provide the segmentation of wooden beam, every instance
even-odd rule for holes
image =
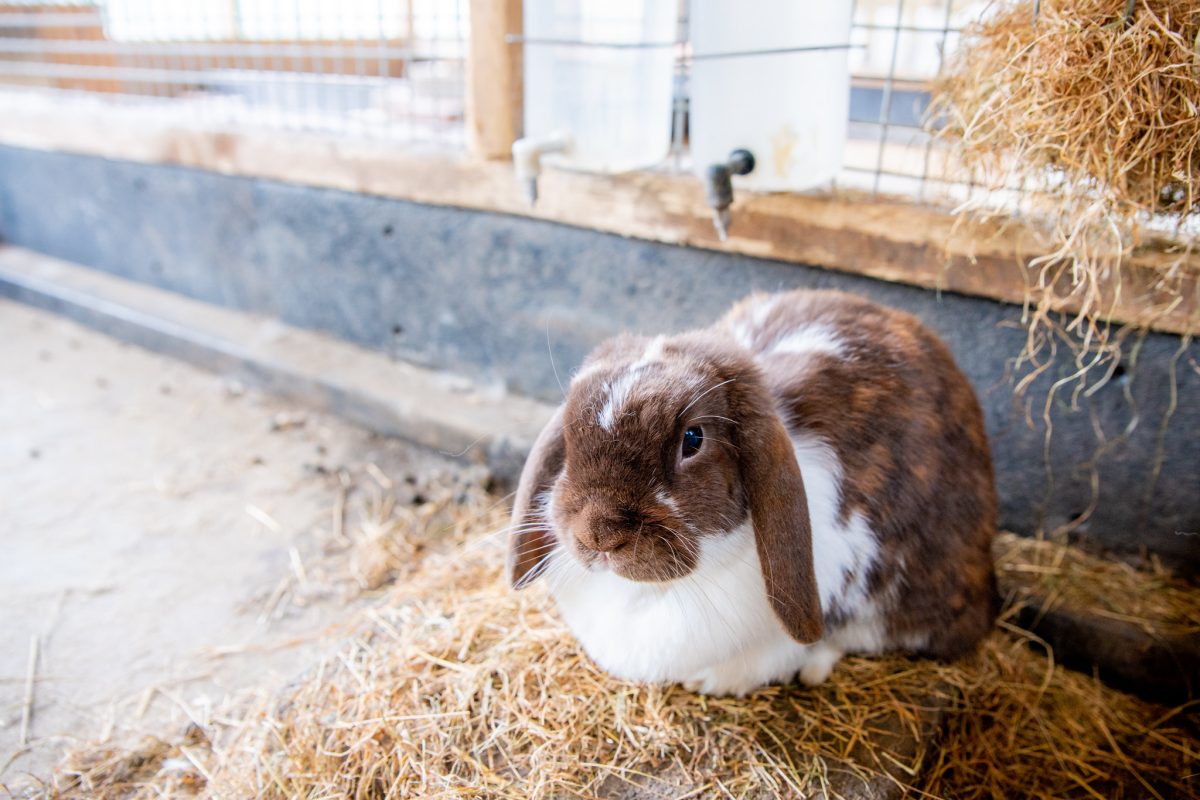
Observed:
[[[16,37],[28,40],[41,40],[51,43],[60,41],[77,42],[103,42],[107,39],[96,8],[89,6],[67,6],[49,3],[35,4],[17,4],[0,2],[0,14],[19,14],[46,17],[57,21],[52,25],[38,24],[17,31]],[[110,53],[76,54],[47,52],[24,56],[17,54],[15,60],[59,66],[73,66],[111,68],[118,65],[116,56]],[[121,90],[120,84],[114,80],[82,77],[34,77],[23,79],[5,78],[6,83],[46,85],[61,89],[114,93]],[[12,36],[11,30],[0,30],[0,36]],[[78,24],[64,24],[73,17],[79,18]]]
[[[1018,225],[965,224],[947,211],[896,199],[843,192],[833,195],[740,193],[734,207],[734,225],[727,243],[717,239],[700,182],[691,176],[642,171],[612,177],[548,169],[541,177],[541,200],[532,210],[519,193],[510,164],[470,156],[405,150],[390,143],[251,129],[234,131],[148,125],[143,117],[123,118],[112,109],[89,110],[49,103],[36,107],[9,106],[0,120],[0,143],[35,149],[66,151],[147,163],[165,163],[447,206],[525,216],[654,241],[794,262],[888,281],[1023,304],[1039,278],[1028,262],[1039,253],[1033,235]],[[1126,260],[1103,288],[1101,303],[1114,321],[1139,323],[1158,331],[1195,334],[1200,330],[1200,255],[1194,254],[1175,270],[1179,291],[1169,295],[1156,286],[1170,257],[1149,248]],[[1069,296],[1057,310],[1070,313],[1078,310],[1078,302]],[[1148,311],[1179,298],[1169,312],[1154,317]]]
[[[469,145],[472,153],[486,159],[510,158],[512,143],[520,137],[523,125],[522,44],[508,42],[505,37],[522,34],[522,0],[470,0],[470,32],[467,71],[466,115]]]

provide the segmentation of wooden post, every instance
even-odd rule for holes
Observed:
[[[466,119],[470,149],[476,155],[490,159],[510,158],[512,143],[521,135],[523,120],[523,97],[522,44],[506,42],[506,36],[522,34],[523,0],[470,0],[470,35],[467,71]]]

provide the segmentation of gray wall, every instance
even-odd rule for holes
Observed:
[[[1089,465],[1098,449],[1097,427],[1110,442],[1099,467],[1100,503],[1082,532],[1106,546],[1129,551],[1154,550],[1192,574],[1200,564],[1200,381],[1197,345],[1177,359],[1178,405],[1165,430],[1170,364],[1179,355],[1180,339],[1158,334],[1145,337],[1136,366],[1073,409],[1065,396],[1054,406],[1049,488],[1040,419],[1031,428],[1012,394],[1008,368],[1024,342],[1018,309],[984,300],[937,293],[813,268],[644,242],[549,223],[175,168],[0,147],[0,239],[222,305],[277,316],[294,325],[319,329],[414,362],[452,370],[550,400],[560,396],[549,354],[552,348],[559,375],[566,376],[596,342],[617,331],[662,332],[708,324],[735,299],[751,291],[825,286],[853,291],[917,314],[946,339],[978,390],[986,411],[1002,499],[1002,525],[1025,533],[1061,522],[1090,505]],[[1050,380],[1071,371],[1067,363],[1032,387],[1036,418]],[[1137,425],[1127,439],[1120,436],[1136,413]],[[1154,482],[1156,450],[1161,447],[1161,467]]]

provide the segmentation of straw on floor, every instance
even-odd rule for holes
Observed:
[[[1165,709],[1107,688],[1092,677],[1063,669],[1021,631],[1004,622],[976,657],[951,665],[896,657],[847,659],[822,688],[771,687],[742,700],[698,696],[682,689],[646,687],[608,678],[583,655],[538,587],[514,594],[501,577],[502,537],[480,535],[503,524],[502,514],[463,510],[451,547],[429,553],[336,657],[310,668],[281,696],[228,725],[215,724],[178,744],[152,740],[143,748],[86,748],[73,754],[56,776],[53,796],[114,798],[172,796],[189,791],[220,797],[808,797],[818,790],[844,797],[1193,797],[1200,787],[1194,708]],[[1097,577],[1056,545],[1003,538],[998,547],[1002,573],[1023,575],[1020,592],[1057,583],[1064,595]],[[1165,617],[1200,620],[1200,596],[1169,577],[1119,569],[1121,581],[1106,576],[1106,602],[1142,614],[1120,600],[1168,590],[1172,600],[1149,609],[1147,625]],[[426,535],[396,528],[395,535]]]

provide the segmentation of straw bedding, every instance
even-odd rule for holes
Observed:
[[[138,748],[86,748],[71,755],[56,775],[52,795],[64,797],[158,797],[190,792],[222,797],[800,797],[820,792],[845,797],[1180,797],[1198,792],[1196,722],[1190,708],[1165,709],[1109,689],[1089,676],[1064,670],[1006,622],[970,660],[950,665],[901,658],[847,659],[822,688],[771,687],[742,700],[699,697],[678,687],[662,689],[616,681],[599,672],[578,649],[538,587],[514,594],[502,580],[503,536],[479,531],[503,526],[502,513],[465,511],[447,548],[432,549],[336,657],[313,667],[270,704],[246,711],[239,723],[213,724],[173,744],[151,739]],[[1002,574],[1022,576],[1013,592],[1034,592],[1056,582],[1063,591],[1095,576],[1053,547],[1004,537],[998,547]],[[1164,617],[1200,620],[1198,594],[1165,576],[1130,571],[1107,583],[1110,602],[1133,598],[1148,586],[1169,591],[1171,599],[1148,610],[1149,625]],[[395,527],[395,536],[427,536]]]

